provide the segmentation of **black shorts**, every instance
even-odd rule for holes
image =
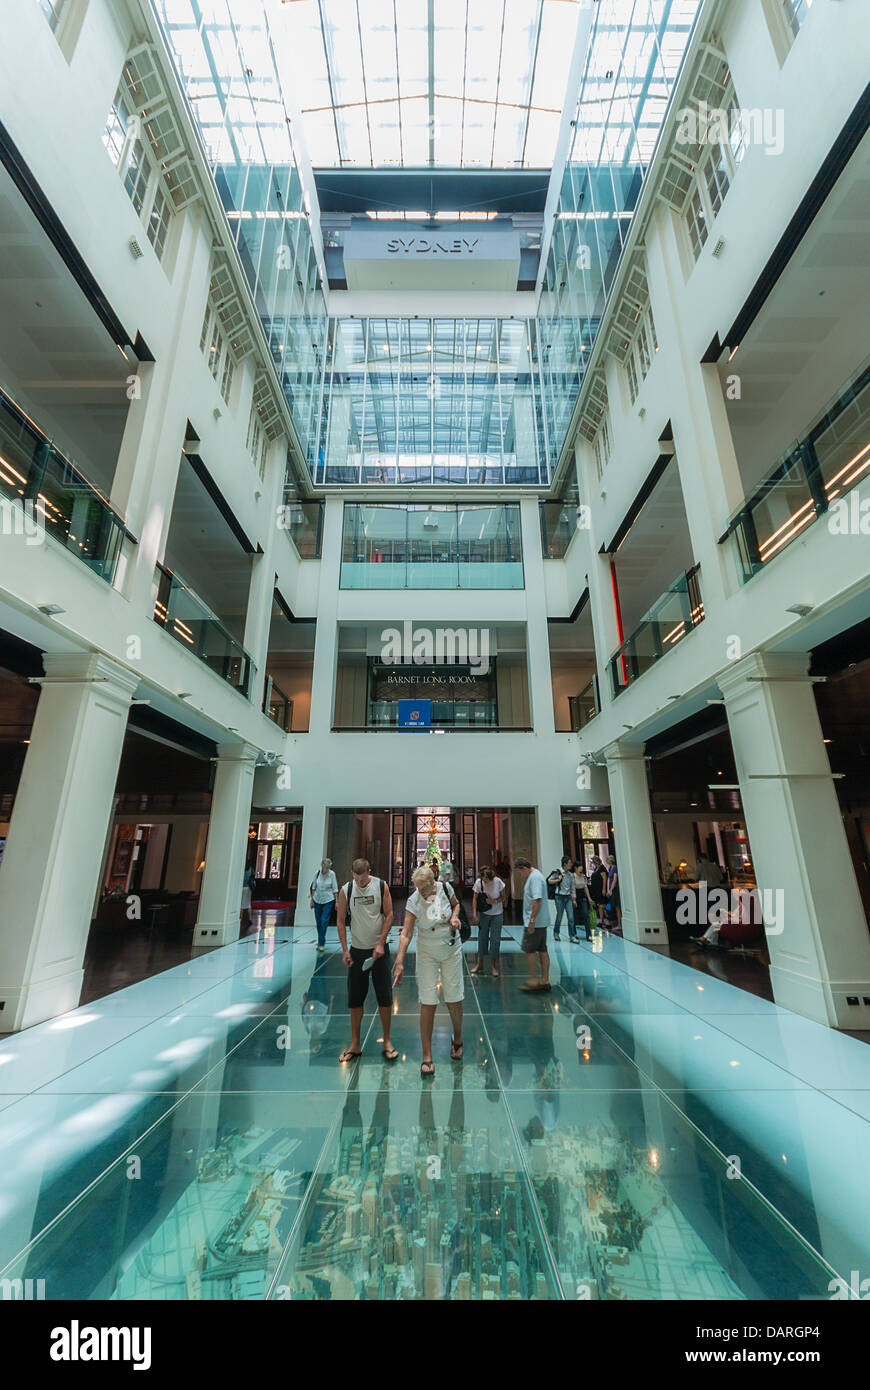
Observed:
[[[530,931],[524,928],[521,940],[522,950],[528,954],[546,952],[546,945],[547,927],[536,928]]]
[[[348,1008],[362,1008],[368,993],[370,978],[373,984],[378,1005],[382,1007],[389,1007],[392,1002],[392,989],[389,946],[385,946],[384,954],[376,960],[370,970],[364,971],[362,967],[364,962],[372,956],[373,951],[350,947],[352,963],[348,970]]]

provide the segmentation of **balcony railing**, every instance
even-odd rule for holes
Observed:
[[[51,536],[109,584],[113,583],[125,533],[124,521],[101,495],[4,390],[0,389],[0,496],[9,500],[2,505],[4,529],[38,537]]]
[[[742,579],[745,583],[852,489],[870,471],[870,364],[860,370],[797,443],[785,455],[733,517],[719,544],[735,535]],[[852,529],[849,519],[844,522],[845,529]]]
[[[248,697],[253,668],[251,659],[241,645],[207,606],[178,576],[162,565],[157,565],[158,591],[153,619],[205,664],[241,694]]]
[[[488,506],[435,505],[385,506],[346,503],[345,507],[341,575],[341,587],[348,589],[518,589],[524,587],[519,507],[515,504]]]
[[[577,529],[577,504],[564,501],[552,501],[548,500],[539,502],[539,515],[543,558],[548,559],[560,559],[564,557]]]
[[[293,702],[271,677],[267,676],[264,689],[263,706],[263,712],[286,733],[291,729]]]
[[[593,677],[580,693],[569,700],[572,730],[576,732],[586,726],[600,711],[597,678]]]
[[[609,665],[613,694],[617,695],[675,647],[705,617],[698,579],[699,567],[696,565],[678,578],[651,607],[645,617],[610,659]]]
[[[285,492],[283,514],[283,528],[287,531],[301,559],[317,559],[321,557],[323,528],[324,504],[322,499],[314,500],[301,500]]]

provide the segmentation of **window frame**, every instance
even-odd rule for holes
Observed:
[[[119,176],[154,253],[161,264],[169,241],[175,210],[172,197],[147,134],[147,123],[137,109],[123,72],[103,128],[102,143]],[[117,138],[118,130],[123,134],[119,145]],[[156,209],[158,216],[157,223],[152,220]]]

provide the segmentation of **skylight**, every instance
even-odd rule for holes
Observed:
[[[549,168],[553,160],[581,5],[578,0],[274,0],[273,33],[283,84],[301,110],[310,160],[315,167],[442,166],[452,167]]]

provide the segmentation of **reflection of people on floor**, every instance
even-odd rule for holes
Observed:
[[[338,1175],[348,1176],[351,1166],[367,1179],[371,1175],[383,1173],[386,1141],[390,1131],[390,1102],[391,1092],[389,1084],[382,1085],[373,1093],[374,1101],[370,1125],[365,1129],[361,1111],[359,1085],[359,1071],[357,1068],[350,1078],[342,1114],[339,1139]],[[384,1065],[383,1074],[388,1071]]]
[[[556,1015],[548,1009],[534,1019],[530,1034],[531,1053],[534,1073],[534,1101],[536,1110],[544,1130],[553,1129],[558,1119],[560,1106],[559,1090],[565,1081],[564,1068],[556,1056],[554,1042],[554,1027]]]
[[[309,1056],[314,1057],[320,1053],[323,1045],[322,1040],[329,1027],[334,998],[328,991],[327,980],[324,974],[315,970],[308,985],[307,991],[303,996],[301,1008],[302,1021],[309,1038]]]

